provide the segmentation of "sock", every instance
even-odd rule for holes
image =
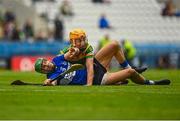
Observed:
[[[126,60],[122,63],[120,63],[121,67],[126,68],[131,68],[131,67],[127,61]]]
[[[151,80],[145,80],[144,83],[146,85],[154,85],[155,83],[155,81]]]

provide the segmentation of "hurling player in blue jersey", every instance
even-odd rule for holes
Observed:
[[[117,41],[113,41],[104,47],[95,55],[94,60],[93,67],[94,65],[94,70],[93,85],[115,85],[119,83],[120,82],[126,81],[126,79],[131,79],[134,83],[148,85],[169,85],[171,80],[165,79],[157,81],[149,80],[146,79],[134,69],[130,68],[128,68],[111,73],[106,70],[112,58],[115,57],[117,60],[121,58],[120,55],[122,53],[119,49],[119,44]],[[37,59],[35,63],[35,70],[38,72],[42,73],[47,74],[47,78],[44,82],[44,85],[49,85],[47,86],[54,85],[87,85],[87,69],[85,68],[78,70],[72,72],[67,74],[62,78],[51,81],[55,78],[60,74],[69,69],[71,65],[70,60],[71,62],[72,56],[73,58],[72,53],[68,52],[67,53],[54,57],[52,61],[49,61],[45,59],[41,58]],[[74,52],[74,57],[78,54]]]

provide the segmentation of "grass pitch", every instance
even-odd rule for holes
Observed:
[[[89,87],[81,86],[58,86],[54,87],[40,86],[11,86],[10,83],[16,79],[20,79],[27,82],[39,83],[46,78],[45,76],[38,74],[34,72],[20,72],[0,71],[0,119],[14,119],[18,120],[23,119],[40,119],[44,120],[51,119],[113,119],[174,119],[180,119],[180,70],[149,70],[143,74],[149,79],[157,79],[168,78],[172,80],[172,84],[169,86],[148,86],[138,85],[131,83],[126,86],[93,86]]]

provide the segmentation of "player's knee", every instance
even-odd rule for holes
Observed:
[[[117,41],[112,41],[111,44],[112,48],[115,49],[119,49],[119,42]]]
[[[136,73],[136,71],[134,69],[130,68],[129,69],[128,67],[127,72],[130,76]]]

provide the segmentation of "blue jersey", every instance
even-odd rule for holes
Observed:
[[[59,80],[60,85],[84,85],[86,84],[87,76],[87,72],[86,68],[79,70],[71,72],[71,73],[66,74],[63,78],[64,79]],[[47,78],[49,79],[53,79],[57,77],[59,75],[67,70],[71,67],[71,63],[69,63],[69,62],[65,60],[64,55],[59,55],[61,56],[55,56],[57,57],[53,58],[52,63],[54,63],[56,67],[54,72],[53,72],[49,74],[47,74]]]

